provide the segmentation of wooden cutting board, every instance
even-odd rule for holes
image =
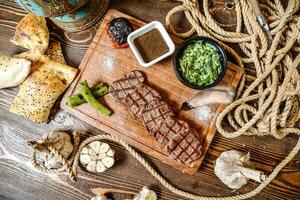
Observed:
[[[80,70],[79,74],[67,91],[62,101],[61,106],[63,109],[91,125],[96,127],[121,139],[148,155],[152,156],[167,164],[172,166],[186,173],[193,174],[197,171],[203,159],[216,132],[215,122],[218,115],[225,107],[224,105],[205,106],[191,111],[178,113],[179,117],[186,120],[197,129],[204,142],[203,153],[201,157],[194,163],[192,167],[179,163],[169,158],[165,149],[153,137],[149,135],[142,123],[132,117],[127,108],[119,103],[109,94],[99,100],[113,110],[112,116],[108,117],[101,115],[99,111],[86,104],[73,108],[66,105],[66,98],[67,96],[76,94],[76,85],[86,79],[91,86],[99,82],[105,82],[110,84],[132,70],[141,70],[146,76],[148,84],[159,91],[162,95],[172,106],[175,111],[178,111],[182,103],[196,94],[198,90],[191,89],[185,86],[177,79],[173,71],[172,60],[173,59],[169,58],[149,68],[144,68],[139,65],[130,49],[114,49],[112,42],[105,30],[106,24],[114,18],[119,17],[125,17],[132,23],[135,30],[145,24],[145,23],[119,12],[115,10],[108,11],[85,56],[79,68]],[[229,62],[227,71],[225,76],[220,84],[237,87],[244,70]],[[180,38],[172,37],[173,41],[177,44],[181,42]]]

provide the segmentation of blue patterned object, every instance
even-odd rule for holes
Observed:
[[[58,26],[63,29],[67,31],[74,32],[86,29],[93,25],[103,16],[106,11],[108,7],[109,0],[16,0],[17,3],[23,8],[30,12],[34,13],[39,16],[44,16],[48,17]],[[76,7],[76,9],[71,9]]]
[[[88,0],[16,0],[17,4],[28,11],[34,13],[39,16],[53,17],[58,16],[75,11],[76,10],[83,6]]]
[[[74,32],[86,29],[90,27],[96,23],[104,14],[108,8],[109,0],[89,0],[84,6],[74,12],[62,16],[56,17],[51,19],[56,25],[65,30],[72,32]]]

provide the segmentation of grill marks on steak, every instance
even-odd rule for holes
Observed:
[[[155,99],[161,99],[161,95],[154,89],[148,86],[143,84],[136,88],[136,92],[138,92],[147,102],[148,103],[149,103]]]
[[[177,134],[171,139],[167,145],[167,151],[171,158],[174,160],[190,165],[201,156],[201,152],[202,144],[197,134],[196,130],[191,127],[185,127]]]
[[[129,109],[131,114],[136,118],[140,119],[141,112],[142,112],[147,103],[147,102],[140,93],[139,93],[135,90],[131,93],[129,93],[125,99],[125,104]]]
[[[176,118],[175,114],[170,105],[162,99],[161,95],[154,89],[144,84],[145,78],[141,72],[137,71],[132,71],[113,83],[110,87],[110,91],[117,100],[128,107],[132,115],[143,123],[150,135],[154,136],[158,142],[165,146],[171,159],[192,166],[193,162],[201,157],[201,152],[202,144],[195,129],[191,127],[186,121]]]
[[[120,79],[114,82],[111,85],[109,89],[110,93],[120,102],[124,104],[125,104],[125,99],[127,95],[133,93],[136,88],[137,87],[145,81],[145,78],[141,72],[136,70],[137,71],[133,71],[125,75]]]
[[[161,97],[159,93],[157,91],[150,87],[145,85],[140,85],[140,86],[136,88],[133,92],[128,94],[125,99],[125,105],[128,106],[132,115],[142,121],[142,113],[145,109],[145,106],[155,99],[160,99]]]
[[[159,128],[155,133],[155,137],[158,141],[164,145],[167,145],[172,138],[177,134],[186,126],[188,126],[188,124],[184,121],[171,116],[170,116],[163,120],[159,126]]]
[[[167,151],[169,155],[172,159],[185,164],[190,165],[201,156],[201,152],[202,144],[195,129],[191,127],[186,121],[178,119],[173,116],[168,116],[168,117],[159,121],[159,123],[155,123],[159,126],[154,133],[155,138],[162,144],[167,147]]]
[[[160,99],[154,99],[145,106],[141,116],[142,120],[142,121],[150,134],[150,135],[155,136],[157,131],[160,129],[162,123],[170,116],[175,116],[175,114],[172,109],[170,105],[166,102]]]

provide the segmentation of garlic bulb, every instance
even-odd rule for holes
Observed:
[[[99,141],[95,141],[90,143],[82,149],[80,156],[80,162],[85,166],[88,171],[93,172],[103,172],[107,169],[113,166],[114,162],[114,152],[107,143],[104,143]]]
[[[249,161],[250,157],[250,153],[245,154],[245,155],[240,152],[236,150],[232,150],[230,151],[226,151],[221,154],[216,160],[214,169],[215,173],[220,180],[226,185],[232,189],[238,189],[240,188],[248,182],[248,178],[254,180],[258,182],[262,182],[266,177],[261,171],[250,168],[252,167],[252,163]]]
[[[73,150],[73,145],[71,141],[71,138],[67,133],[58,131],[54,131],[49,134],[43,137],[43,139],[52,144],[56,150],[57,149],[60,152],[63,157],[67,159],[72,152]],[[58,160],[54,154],[49,152],[50,153],[44,153],[44,163],[45,167],[49,169],[52,168],[58,168],[62,166],[62,165],[59,160]]]
[[[148,187],[144,186],[140,192],[140,193],[135,196],[133,200],[157,200],[157,196],[155,192],[149,189]]]

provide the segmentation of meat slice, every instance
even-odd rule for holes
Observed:
[[[140,84],[142,85],[138,85],[140,86],[136,88],[137,92],[148,102],[146,103],[149,103],[154,100],[157,99],[161,99],[161,95],[154,89],[153,88],[148,86],[144,84]]]
[[[154,89],[145,84],[145,78],[141,72],[137,71],[132,71],[113,83],[110,87],[110,91],[116,99],[129,108],[130,112],[133,116],[144,124],[150,135],[154,136],[158,142],[165,146],[170,158],[176,161],[187,165],[192,166],[195,160],[199,159],[201,155],[202,143],[195,129],[190,126],[186,121],[177,118],[170,105],[162,99],[161,95]]]
[[[182,163],[192,166],[193,162],[199,158],[200,158],[201,154],[202,143],[199,138],[197,134],[196,130],[190,127],[185,127],[178,133],[168,142],[167,147],[167,151],[171,159],[175,160]]]
[[[158,130],[161,124],[162,122],[163,124],[164,120],[170,116],[175,116],[175,115],[170,105],[166,102],[161,99],[156,98],[146,105],[141,115],[142,121],[150,134],[151,135],[153,136],[157,134],[155,134]]]
[[[125,104],[125,97],[129,94],[133,92],[136,88],[137,87],[145,81],[145,77],[143,75],[140,71],[134,70],[136,71],[131,71],[131,72],[125,75],[120,79],[112,83],[109,89],[110,93],[120,102],[124,104]]]
[[[140,86],[135,88],[134,91],[128,94],[125,99],[125,105],[128,107],[130,111],[133,116],[141,121],[142,121],[142,116],[141,118],[142,113],[144,110],[146,105],[155,99],[160,99],[161,97],[159,93],[157,91],[150,87],[146,85],[140,85]]]
[[[154,136],[157,140],[159,142],[164,145],[164,146],[168,144],[169,141],[184,129],[189,128],[189,127],[188,123],[182,120],[176,118],[172,116],[168,116],[167,118],[161,120],[158,124],[158,129],[154,132]]]
[[[140,119],[140,112],[141,114],[143,110],[147,103],[147,102],[140,93],[139,94],[137,90],[132,91],[134,92],[128,94],[125,99],[125,103],[128,108],[129,108],[130,112],[135,118]]]

